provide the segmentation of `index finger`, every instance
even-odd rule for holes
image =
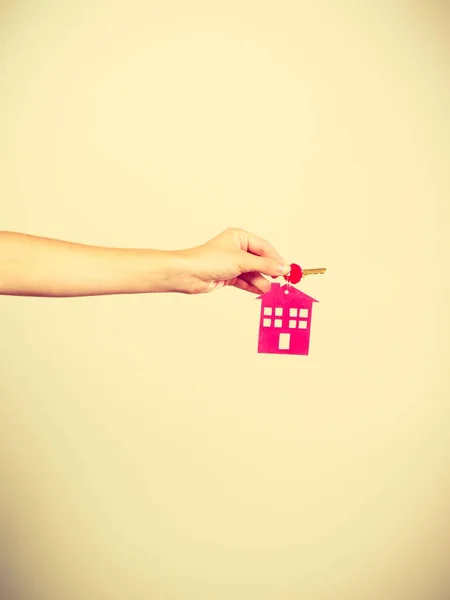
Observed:
[[[266,240],[244,230],[240,230],[239,234],[242,250],[246,251],[258,256],[276,259],[283,263],[287,262],[271,244]]]

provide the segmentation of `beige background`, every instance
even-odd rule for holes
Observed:
[[[258,356],[256,350],[259,303],[234,289],[203,297],[153,296],[64,300],[1,298],[2,524],[3,565],[28,590],[26,598],[65,599],[239,600],[440,599],[444,584],[444,561],[449,549],[448,508],[449,289],[447,264],[449,209],[449,97],[448,14],[443,3],[409,1],[183,1],[13,0],[0,4],[1,65],[0,122],[0,228],[97,244],[177,249],[200,243],[228,226],[241,226],[269,239],[288,260],[330,269],[325,277],[305,281],[302,289],[316,297],[310,357]]]

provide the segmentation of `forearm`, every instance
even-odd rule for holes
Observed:
[[[0,232],[0,294],[7,295],[66,297],[177,291],[175,283],[183,262],[182,253],[169,251],[109,248],[90,246],[16,233]]]

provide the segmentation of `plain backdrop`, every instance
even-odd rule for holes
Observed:
[[[64,600],[366,600],[441,599],[449,546],[449,376],[449,290],[446,254],[449,249],[449,15],[444,3],[411,1],[195,0],[76,0],[12,0],[0,3],[0,228],[98,245],[177,249],[201,243],[229,226],[242,227],[268,239],[291,262],[328,269],[326,276],[305,279],[300,288],[320,301],[314,308],[310,357],[257,355],[259,303],[249,294],[229,289],[205,296],[158,295],[75,299],[0,298],[1,522],[5,599],[15,598],[14,585],[27,599]]]

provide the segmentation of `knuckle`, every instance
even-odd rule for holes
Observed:
[[[236,229],[235,227],[230,226],[225,229],[225,232],[231,233],[237,230]]]
[[[231,234],[238,235],[240,235],[244,233],[244,230],[238,227],[230,227],[225,230]]]

